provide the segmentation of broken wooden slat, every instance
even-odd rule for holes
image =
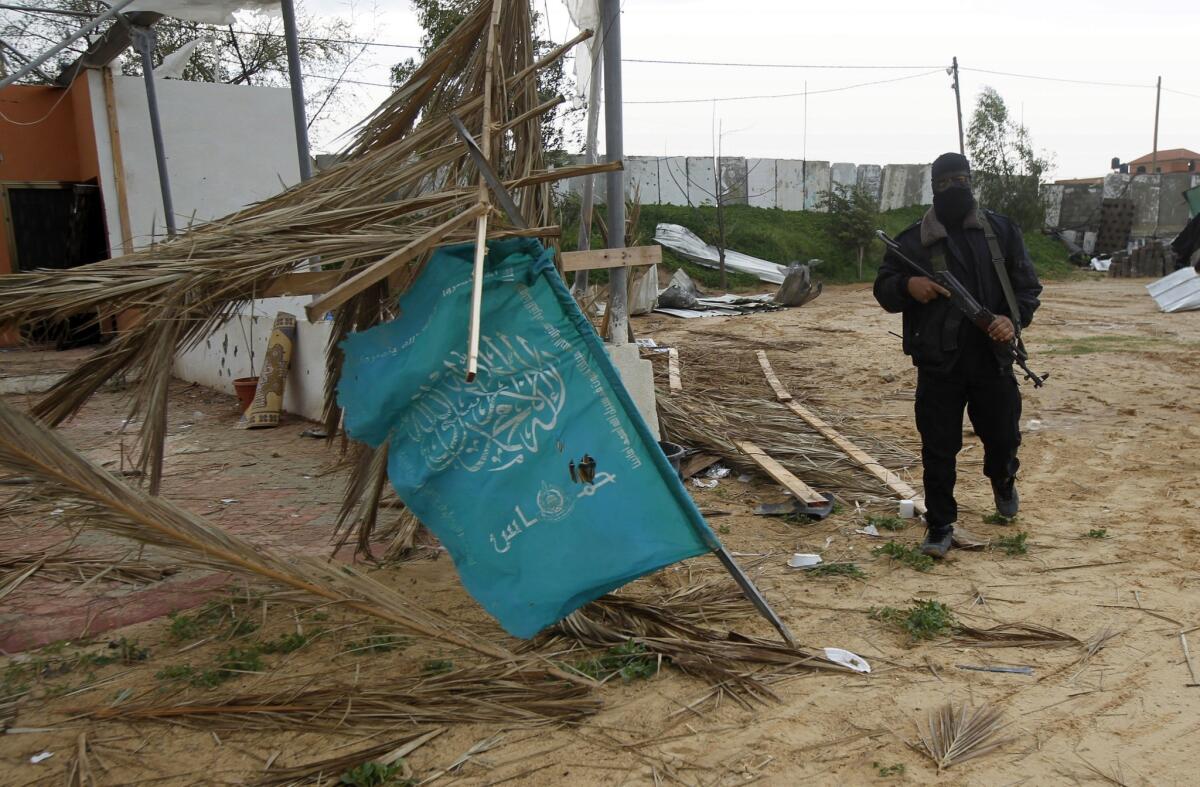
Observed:
[[[311,271],[290,273],[277,276],[266,288],[262,293],[262,297],[313,295],[324,293],[328,291],[338,283],[344,272],[340,270],[329,270],[327,271]]]
[[[439,245],[448,232],[481,216],[488,210],[488,205],[476,204],[410,242],[403,247],[360,271],[350,279],[338,285],[306,307],[306,312],[311,323],[320,320],[324,313],[343,304],[369,287],[385,279],[395,270]]]
[[[735,445],[769,475],[774,480],[794,495],[796,499],[807,505],[827,505],[826,498],[811,488],[750,441],[735,441]]]
[[[866,470],[877,478],[903,499],[913,499],[915,511],[923,516],[927,511],[923,498],[899,476],[884,466],[835,430],[809,409],[792,400],[791,396],[778,381],[764,351],[757,351],[760,363],[770,383],[787,407]]]
[[[696,454],[685,461],[681,469],[682,478],[686,480],[711,466],[720,460],[719,456],[708,454]]]
[[[679,363],[679,357],[677,348],[671,347],[668,351],[668,363],[669,387],[671,391],[682,391],[682,386]]]
[[[759,350],[756,353],[767,379],[768,383],[776,394],[778,400],[782,402],[792,401],[792,396],[784,387],[774,372],[767,358],[765,351]]]
[[[660,246],[654,246],[642,246],[617,249],[606,249],[566,252],[561,253],[564,272],[650,265],[662,263],[662,251]]]

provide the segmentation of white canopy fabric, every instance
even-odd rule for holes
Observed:
[[[257,11],[279,9],[279,0],[137,0],[124,9],[125,13],[144,12],[155,12],[176,18],[205,24],[226,25],[234,23],[234,12],[245,10]]]

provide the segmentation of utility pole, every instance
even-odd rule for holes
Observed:
[[[295,12],[293,0],[281,0],[281,4],[287,53],[290,85],[300,177],[303,182],[310,179],[312,175],[306,115]]]
[[[952,60],[953,88],[955,95],[956,108],[960,154],[965,156],[965,149],[962,117],[958,62],[955,55]]]
[[[606,146],[606,158],[609,163],[623,160],[623,131],[621,37],[620,32],[620,0],[601,0],[601,25],[604,32],[603,48],[604,98]],[[629,323],[627,291],[628,267],[610,268],[609,277],[610,342],[614,345],[628,344]],[[608,249],[625,248],[625,213],[623,171],[617,170],[606,174],[606,186]]]
[[[719,120],[714,159],[714,194],[718,227],[718,246],[720,281],[720,286],[724,292],[728,290],[727,281],[725,251],[724,194],[721,175],[721,148],[723,125]]]
[[[1159,129],[1159,113],[1161,97],[1161,76],[1157,77],[1156,94],[1156,101],[1154,125],[1151,174],[1157,173],[1158,127]]]

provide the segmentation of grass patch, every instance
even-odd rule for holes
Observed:
[[[640,679],[648,679],[657,673],[657,658],[650,653],[643,644],[631,640],[621,645],[610,648],[603,656],[573,664],[574,669],[598,681],[602,681],[618,674],[625,683]]]
[[[983,523],[994,525],[1010,525],[1014,523],[1018,517],[1006,517],[998,512],[994,512],[983,516]]]
[[[902,610],[891,607],[873,608],[870,613],[871,618],[896,626],[903,630],[913,642],[934,639],[945,634],[951,633],[957,628],[958,624],[949,608],[940,602],[933,600],[915,602],[908,610]]]
[[[879,240],[872,240],[865,252],[862,280],[857,275],[857,250],[839,247],[829,236],[830,216],[825,213],[730,205],[725,208],[726,248],[782,264],[818,258],[823,263],[815,269],[816,278],[832,284],[874,279],[885,248]],[[634,244],[651,244],[657,223],[678,224],[687,228],[709,243],[715,243],[717,236],[716,208],[712,206],[680,206],[642,204]],[[1024,234],[1025,243],[1037,271],[1043,278],[1069,278],[1079,275],[1062,243],[1036,230]],[[687,262],[664,248],[663,265],[671,271],[682,268],[702,287],[710,290],[719,288],[719,271]],[[923,216],[926,206],[913,206],[879,214],[878,226],[894,237]],[[563,251],[577,249],[579,201],[575,196],[564,201],[561,217]],[[728,281],[730,290],[763,291],[772,287],[748,275],[729,272]],[[592,248],[603,248],[598,222],[593,222]],[[588,281],[607,282],[606,271],[591,271]],[[596,214],[605,216],[605,205],[596,205]]]
[[[906,766],[902,763],[890,765],[883,765],[878,762],[873,762],[872,767],[876,769],[880,778],[887,778],[895,776],[901,776],[905,774]]]
[[[1085,535],[1086,538],[1097,539],[1106,539],[1110,537],[1107,532],[1107,528],[1100,528],[1098,529],[1090,529]]]
[[[451,660],[442,659],[440,660],[427,660],[423,666],[423,673],[430,675],[446,674],[454,670],[454,662]]]
[[[387,765],[372,761],[362,763],[342,774],[337,784],[346,787],[406,787],[417,784],[416,780],[410,778],[404,779],[399,778],[405,766],[402,759]]]
[[[905,529],[907,525],[903,519],[893,516],[869,515],[866,519],[866,524],[875,526],[877,530],[885,530],[895,532]]]
[[[165,681],[183,681],[196,688],[214,688],[227,681],[245,673],[260,672],[265,669],[259,648],[255,647],[240,648],[232,647],[220,654],[214,667],[201,670],[190,664],[173,665],[163,668],[154,674],[157,679]]]
[[[935,564],[934,559],[919,552],[917,548],[900,545],[894,542],[889,542],[871,552],[875,555],[885,555],[917,571],[928,572]]]
[[[817,577],[848,577],[856,579],[864,579],[868,576],[856,563],[843,562],[839,563],[822,563],[804,570],[805,575]]]
[[[169,613],[170,622],[168,632],[171,639],[175,641],[191,641],[213,632],[222,626],[226,626],[225,636],[230,639],[248,635],[259,629],[259,624],[239,613],[239,607],[247,606],[249,602],[241,598],[230,598],[217,601],[210,601],[194,613],[186,614],[176,611]]]
[[[1057,340],[1051,343],[1051,347],[1040,354],[1045,355],[1064,355],[1077,356],[1109,352],[1140,352],[1165,346],[1174,343],[1168,340],[1136,335],[1118,334],[1105,334],[1080,338]]]
[[[1019,532],[1011,536],[1007,536],[996,539],[993,543],[995,547],[1003,549],[1007,555],[1012,556],[1027,554],[1028,550],[1027,541],[1028,533],[1024,532]]]
[[[373,633],[362,639],[351,641],[347,643],[348,652],[363,653],[376,653],[387,652],[399,649],[408,645],[409,641],[405,637],[383,629],[375,629]]]
[[[718,532],[722,535],[729,535],[731,532],[730,527],[726,525],[722,525],[718,527]]]
[[[284,654],[291,653],[303,647],[320,632],[314,632],[309,635],[294,632],[260,644],[261,653],[274,654]]]

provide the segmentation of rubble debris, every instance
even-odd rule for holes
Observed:
[[[818,281],[814,287],[811,281],[811,267],[821,261],[813,259],[806,263],[794,262],[787,269],[785,279],[774,297],[774,302],[791,307],[799,307],[813,300],[821,294],[823,284]]]
[[[706,243],[688,229],[677,224],[659,223],[656,228],[654,240],[679,255],[690,261],[705,267],[716,269],[720,267],[720,253],[717,248]],[[762,281],[774,284],[783,284],[787,272],[784,266],[732,250],[726,249],[724,254],[726,270],[755,275]]]

